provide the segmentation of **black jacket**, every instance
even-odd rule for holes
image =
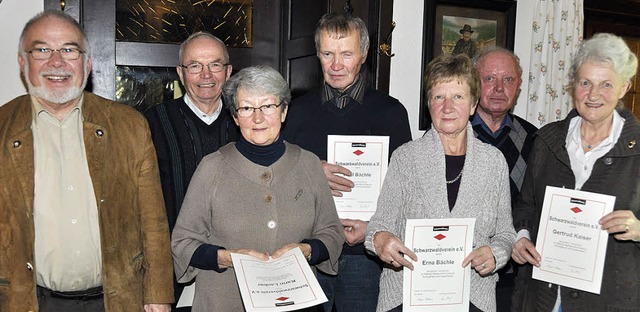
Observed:
[[[575,181],[565,142],[571,118],[579,116],[574,109],[564,120],[546,125],[537,132],[520,195],[513,212],[515,230],[528,229],[535,245],[540,220],[546,185],[575,189]],[[640,311],[640,244],[629,241],[618,241],[610,234],[608,243],[601,291],[600,295],[565,287],[561,287],[562,311]],[[632,210],[636,217],[640,216],[640,126],[637,119],[629,110],[617,110],[625,121],[620,137],[611,150],[596,161],[589,178],[580,190],[616,196],[616,200],[614,210]],[[531,278],[532,265],[525,265],[520,268],[514,294],[512,311],[552,311],[557,295],[557,286]]]

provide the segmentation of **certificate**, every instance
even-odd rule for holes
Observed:
[[[266,261],[262,261],[247,255],[231,253],[232,260],[237,280],[246,312],[257,311],[290,311],[318,305],[327,301],[326,297],[305,258],[298,247],[290,250],[278,259],[270,259]]]
[[[599,294],[601,286],[604,263],[609,234],[601,228],[598,222],[600,218],[614,209],[615,197],[607,195],[547,186],[546,188],[541,217],[537,238],[536,247],[541,256],[540,268],[533,267],[533,278],[560,285]]]
[[[343,197],[334,197],[336,207],[339,218],[356,219],[368,221],[376,210],[378,197],[388,166],[389,136],[348,136],[328,135],[327,162],[340,165],[350,170],[353,174],[350,178],[355,185],[351,192],[343,192]]]
[[[189,285],[184,287],[180,297],[176,305],[177,308],[184,307],[190,307],[193,305],[193,301],[195,294],[195,282],[194,282]]]
[[[403,273],[403,311],[443,311],[447,312],[460,311],[468,312],[469,308],[471,266],[462,267],[462,263],[465,257],[472,251],[475,218],[464,218],[460,219],[407,219],[405,238],[405,245],[415,253],[418,259],[414,264],[414,271],[405,267]]]

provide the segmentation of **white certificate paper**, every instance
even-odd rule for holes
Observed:
[[[461,219],[407,219],[405,238],[405,245],[417,255],[418,261],[414,263],[414,270],[412,271],[405,267],[403,273],[403,311],[420,311],[465,312],[469,311],[470,285],[470,264],[463,269],[462,264],[465,257],[472,251],[475,221],[474,217]]]
[[[195,282],[185,287],[184,287],[181,295],[176,305],[177,308],[184,307],[190,307],[193,305],[193,301],[195,293]]]
[[[231,253],[234,268],[238,284],[246,311],[290,311],[318,305],[327,301],[326,297],[305,258],[299,248],[294,248],[289,251],[279,258],[262,261],[247,255]]]
[[[533,267],[533,278],[560,285],[599,294],[601,286],[604,262],[609,234],[600,227],[597,220],[614,209],[615,197],[607,195],[547,186],[543,206],[537,239],[536,248],[541,255],[540,268]]]
[[[388,167],[389,141],[389,136],[348,136],[328,135],[327,159],[329,163],[340,165],[350,170],[353,174],[350,178],[355,185],[351,192],[343,192],[343,197],[333,197],[337,209],[338,215],[341,219],[356,219],[368,221],[375,212],[379,193]]]

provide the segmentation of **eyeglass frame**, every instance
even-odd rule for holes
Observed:
[[[35,60],[49,60],[52,58],[54,53],[56,52],[60,55],[61,59],[70,61],[79,59],[81,55],[86,53],[87,52],[77,47],[64,47],[57,49],[53,49],[45,47],[41,47],[43,48],[32,48],[31,50],[25,51],[26,53],[31,55],[31,57]],[[45,50],[49,51],[49,56],[46,58],[36,58],[33,53],[38,50]],[[74,58],[68,58],[63,55],[62,50],[67,50],[76,51],[78,52],[78,56]],[[38,52],[41,53],[46,53],[44,52]]]
[[[199,62],[195,62],[185,65],[184,64],[180,64],[181,67],[186,69],[186,71],[190,74],[199,74],[203,71],[205,66],[213,73],[218,73],[224,71],[224,68],[230,65],[230,63],[223,63],[218,61],[214,61],[207,64],[203,64]],[[212,70],[211,68],[211,64],[221,64],[220,70],[216,71]],[[196,72],[192,72],[194,71],[190,70],[191,67],[189,66],[193,66],[197,64],[200,69]]]
[[[243,118],[247,118],[251,117],[255,114],[256,110],[259,110],[263,115],[267,116],[274,115],[279,107],[282,106],[283,102],[282,101],[278,104],[267,104],[256,107],[247,106],[235,108],[234,111],[235,111],[237,116]],[[272,105],[275,106],[276,111],[272,113],[264,113],[266,112],[262,110],[265,108]],[[251,114],[245,116],[241,116],[240,111],[242,109],[248,109],[245,111],[251,110]]]

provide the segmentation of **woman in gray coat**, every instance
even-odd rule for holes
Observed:
[[[192,311],[244,311],[243,305],[237,284],[230,253],[250,255],[259,259],[277,258],[290,249],[299,247],[311,265],[326,273],[336,275],[338,265],[337,261],[344,241],[344,235],[320,161],[315,155],[283,141],[280,135],[280,128],[286,117],[291,96],[286,82],[278,72],[268,67],[252,67],[243,69],[226,82],[223,92],[225,100],[242,135],[238,142],[229,144],[202,159],[191,181],[172,236],[172,247],[176,274],[179,282],[188,282],[195,278],[195,296]]]
[[[418,262],[414,252],[404,245],[406,219],[475,218],[474,248],[462,262],[463,266],[470,265],[473,269],[471,274],[470,311],[495,311],[495,284],[497,280],[496,270],[505,265],[509,258],[515,235],[512,223],[508,167],[504,158],[499,150],[476,139],[468,119],[475,111],[480,91],[480,82],[478,73],[467,56],[461,54],[436,59],[427,66],[426,87],[429,110],[434,125],[423,137],[402,146],[393,153],[378,202],[377,210],[370,221],[365,242],[367,249],[378,255],[387,264],[382,272],[377,311],[402,311],[403,265],[413,270],[413,264],[403,257],[405,255]]]

